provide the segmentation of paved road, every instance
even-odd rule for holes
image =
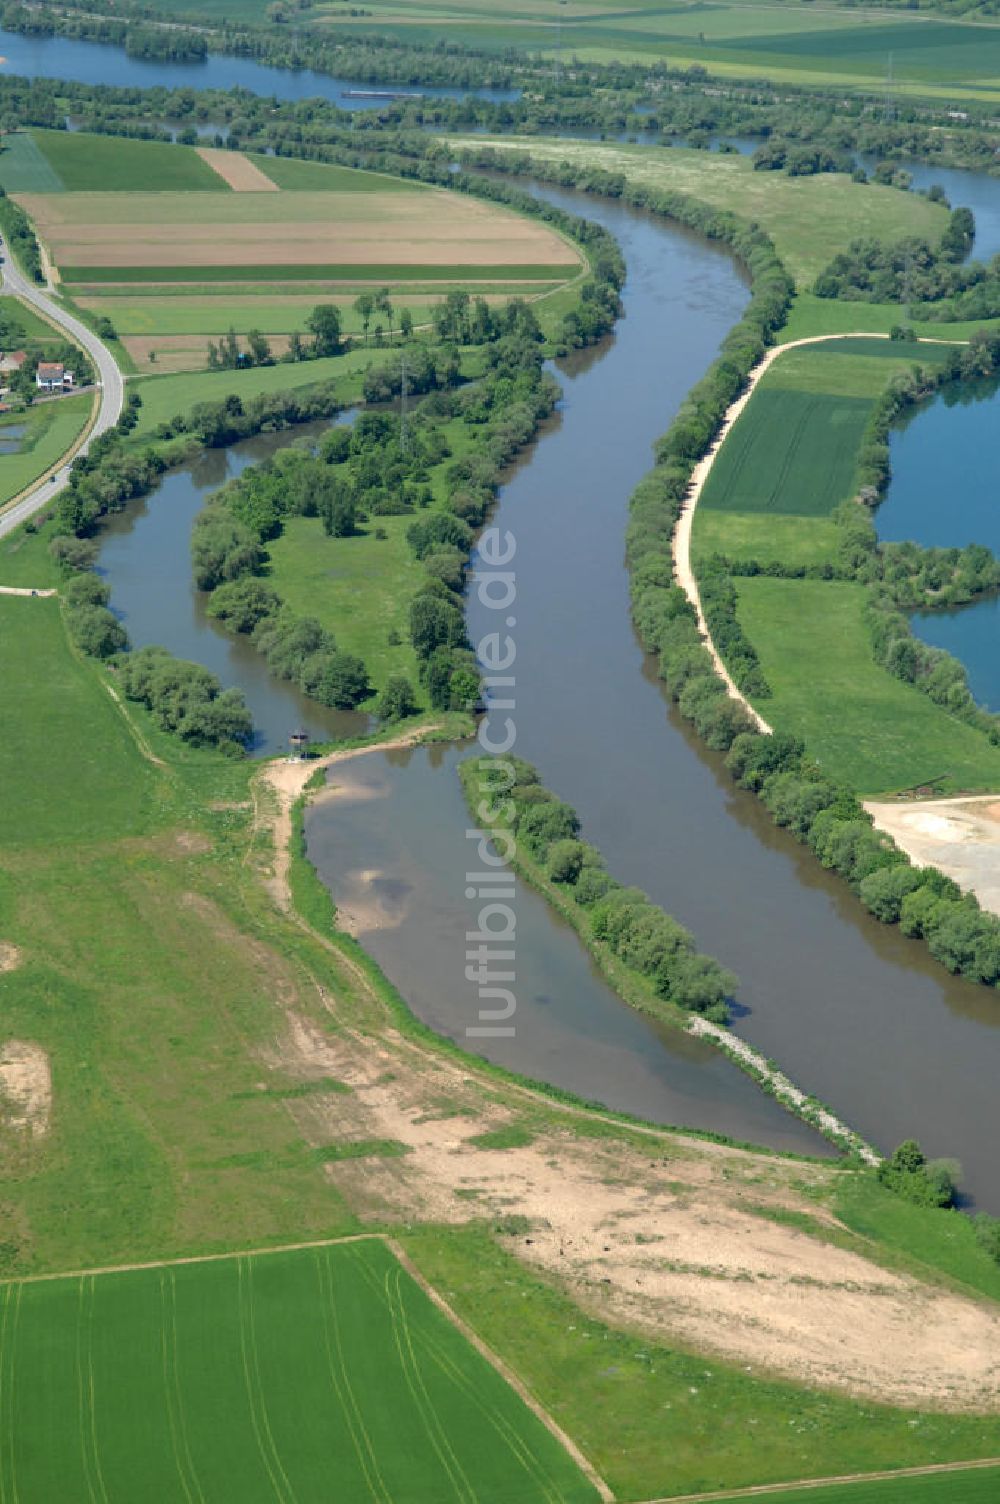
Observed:
[[[95,437],[114,425],[121,413],[124,397],[124,385],[122,375],[109,350],[96,335],[41,288],[27,280],[11,262],[8,247],[0,241],[0,253],[5,258],[0,270],[2,292],[18,296],[63,328],[88,354],[95,368],[100,399],[98,416],[89,436],[79,452],[85,452]],[[68,482],[69,466],[65,465],[52,477],[39,483],[13,507],[0,515],[0,537],[4,536],[55,499]]]

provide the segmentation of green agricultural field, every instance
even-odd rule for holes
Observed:
[[[94,400],[90,394],[80,394],[37,404],[22,414],[11,414],[0,421],[0,436],[21,429],[25,430],[15,453],[3,453],[0,468],[0,505],[10,501],[57,462],[71,446],[89,420]]]
[[[980,732],[951,717],[914,688],[894,678],[875,663],[863,616],[865,587],[847,582],[755,578],[737,580],[739,621],[759,654],[764,674],[774,693],[758,707],[774,728],[800,735],[825,770],[863,794],[890,793],[941,778],[943,791],[994,789],[1000,786],[1000,752]]]
[[[264,294],[253,297],[227,297],[221,309],[218,297],[144,297],[80,298],[81,306],[111,318],[119,335],[194,334],[231,327],[241,334],[253,327],[266,335],[305,331],[307,319],[317,303],[333,303],[340,311],[344,334],[361,334],[363,325],[360,316],[353,307],[354,297],[317,294],[268,299]],[[407,306],[417,326],[430,320],[431,301],[393,297],[394,326],[398,326],[399,311]],[[380,314],[377,321],[385,325],[385,316]]]
[[[828,515],[838,503],[854,494],[860,441],[874,401],[895,369],[906,369],[915,359],[931,364],[947,358],[948,345],[916,345],[885,340],[846,339],[787,351],[766,372],[745,410],[726,439],[707,480],[698,510],[818,517]]]
[[[373,517],[356,537],[328,538],[317,519],[288,518],[281,536],[268,544],[271,566],[269,581],[294,611],[317,618],[335,634],[339,647],[363,657],[373,684],[380,689],[391,673],[404,673],[415,685],[418,681],[418,662],[409,640],[409,603],[425,578],[424,572],[404,537],[413,517]],[[375,536],[376,525],[387,535],[382,540]],[[393,632],[399,641],[388,641]]]
[[[1000,89],[1000,37],[995,26],[895,12],[891,15],[829,7],[805,10],[790,5],[738,0],[709,5],[630,3],[594,4],[584,0],[561,12],[515,1],[496,7],[473,0],[439,6],[431,0],[393,0],[379,7],[377,20],[365,18],[346,23],[354,30],[423,43],[446,42],[500,51],[515,49],[603,62],[651,62],[665,59],[676,65],[698,63],[714,74],[795,82],[883,85],[891,53],[894,91],[994,96]],[[330,0],[317,12],[344,15]]]
[[[19,130],[4,135],[0,141],[0,184],[8,194],[23,192],[53,193],[63,191],[63,182],[39,144],[35,133],[27,130]]]
[[[785,265],[802,287],[810,284],[849,240],[872,235],[890,241],[914,234],[936,241],[946,228],[947,211],[917,195],[871,184],[856,184],[844,175],[828,174],[793,179],[778,173],[755,172],[748,157],[676,148],[645,147],[547,138],[476,137],[459,138],[459,144],[474,148],[490,145],[506,151],[527,150],[536,160],[581,162],[624,175],[632,182],[678,191],[759,222],[770,234]],[[863,322],[866,306],[858,304],[855,315]]]
[[[0,1484],[23,1504],[100,1498],[114,1504],[144,1497],[168,1504],[197,1500],[210,1504],[329,1501],[369,1498],[406,1504],[487,1503],[590,1504],[598,1495],[556,1438],[442,1312],[379,1239],[346,1244],[8,1286],[0,1292],[0,1423],[8,1440],[0,1467]]]
[[[383,193],[390,192],[417,193],[428,191],[428,185],[410,179],[318,162],[247,152],[246,157],[283,191],[313,192],[317,191],[362,193],[367,192]]]
[[[15,140],[12,170],[28,176],[30,181],[8,184],[4,175],[5,153],[0,155],[0,181],[9,191],[47,193],[60,192],[231,192],[226,183],[191,147],[75,132],[36,129],[29,132],[34,151],[21,144],[20,133]]]
[[[824,516],[855,490],[856,454],[872,403],[867,398],[838,396],[825,392],[769,390],[763,382],[722,448],[707,481],[699,508],[739,512],[782,513],[803,516]]]

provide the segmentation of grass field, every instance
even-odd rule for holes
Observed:
[[[1000,753],[979,732],[949,716],[916,689],[892,677],[875,663],[863,618],[864,586],[842,582],[756,578],[737,580],[739,619],[758,653],[773,696],[758,707],[775,728],[800,735],[826,771],[866,794],[889,793],[941,778],[944,791],[994,789],[1000,786]]]
[[[749,158],[676,148],[643,147],[543,138],[490,138],[478,137],[461,138],[462,144],[474,147],[493,145],[504,150],[525,150],[538,160],[583,162],[625,175],[633,182],[679,191],[759,222],[770,234],[785,265],[802,287],[808,286],[850,239],[868,235],[892,241],[911,234],[937,240],[946,228],[946,210],[915,195],[880,186],[855,184],[844,175],[825,174],[807,178],[791,178],[780,174],[755,172]],[[858,319],[864,320],[864,305],[856,305]]]
[[[711,509],[699,505],[695,514],[692,537],[692,556],[695,566],[712,555],[720,552],[733,562],[754,560],[763,565],[776,561],[792,567],[820,565],[836,560],[841,535],[835,522],[826,517],[788,515],[765,510],[740,512]]]
[[[584,1504],[598,1496],[557,1440],[421,1289],[380,1240],[8,1287],[0,1291],[0,1372],[3,1376],[0,1422],[11,1441],[0,1470],[22,1504],[98,1497],[110,1501],[155,1498],[159,1504],[318,1501],[336,1497],[433,1504],[462,1501]]]
[[[35,405],[24,414],[13,414],[5,427],[26,428],[17,453],[3,454],[0,466],[0,505],[9,501],[59,460],[82,430],[89,419],[93,405],[93,398],[89,393],[61,398]],[[0,426],[0,437],[4,430]]]
[[[366,18],[336,25],[413,41],[451,42],[500,51],[512,48],[598,61],[698,63],[715,74],[839,85],[883,83],[890,53],[893,58],[893,89],[899,92],[943,92],[991,97],[1000,91],[1000,36],[994,26],[903,13],[857,12],[833,7],[802,8],[757,0],[734,0],[709,6],[626,2],[599,5],[590,0],[577,0],[558,14],[515,0],[493,8],[478,0],[442,5],[430,0],[392,0],[379,8],[377,21]],[[333,13],[333,0],[323,7]]]
[[[143,399],[138,424],[132,435],[134,440],[142,440],[160,423],[186,412],[196,403],[221,399],[231,394],[246,398],[254,395],[311,386],[338,377],[353,379],[380,358],[380,351],[361,349],[340,356],[287,365],[265,366],[246,370],[197,372],[186,374],[142,377],[135,382],[134,388]]]
[[[779,341],[788,341],[821,334],[851,334],[860,330],[888,334],[894,326],[905,323],[920,337],[936,340],[945,339],[957,342],[968,340],[977,328],[995,329],[1000,326],[1000,319],[942,323],[907,318],[905,309],[896,304],[853,303],[832,299],[821,299],[808,292],[800,292],[796,296],[788,318],[779,335]],[[926,359],[929,353],[927,347],[922,347],[921,358]]]
[[[413,521],[411,516],[373,518],[357,537],[328,539],[317,519],[289,518],[280,537],[267,544],[271,561],[270,582],[294,611],[316,617],[335,634],[339,647],[362,656],[374,684],[380,688],[390,673],[405,673],[415,685],[418,679],[418,663],[409,640],[408,605],[425,577],[406,540],[406,531]],[[375,537],[376,524],[387,534],[383,540]],[[394,645],[388,641],[392,631],[401,639]]]
[[[30,341],[37,340],[50,341],[56,336],[52,325],[38,315],[30,306],[12,295],[0,295],[0,323],[15,322],[20,326],[25,338]]]

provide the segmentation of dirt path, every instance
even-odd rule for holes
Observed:
[[[54,589],[36,589],[28,587],[22,587],[0,586],[0,595],[45,598],[55,596],[58,592]]]
[[[248,858],[253,848],[253,837],[266,823],[273,823],[274,869],[267,885],[279,906],[286,912],[291,911],[291,895],[289,883],[292,808],[315,772],[370,753],[415,746],[439,727],[430,724],[390,739],[371,743],[360,747],[343,749],[320,757],[306,760],[284,759],[267,762],[251,786],[254,803],[254,815],[251,838],[247,851]],[[274,803],[273,822],[268,820],[262,806],[261,791],[271,796]]]
[[[693,1494],[662,1496],[656,1499],[642,1501],[642,1504],[722,1504],[726,1501],[737,1501],[808,1489],[820,1490],[837,1485],[886,1481],[899,1478],[922,1477],[1000,1467],[1000,1457],[934,1464],[868,1473],[858,1473],[820,1478],[809,1478],[777,1484],[758,1485],[742,1489]]]

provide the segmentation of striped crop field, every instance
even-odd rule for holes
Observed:
[[[28,1504],[135,1504],[141,1499],[163,1504],[317,1504],[332,1498],[378,1504],[589,1504],[598,1494],[560,1441],[429,1296],[380,1238],[15,1284],[0,1287],[0,1499]]]

